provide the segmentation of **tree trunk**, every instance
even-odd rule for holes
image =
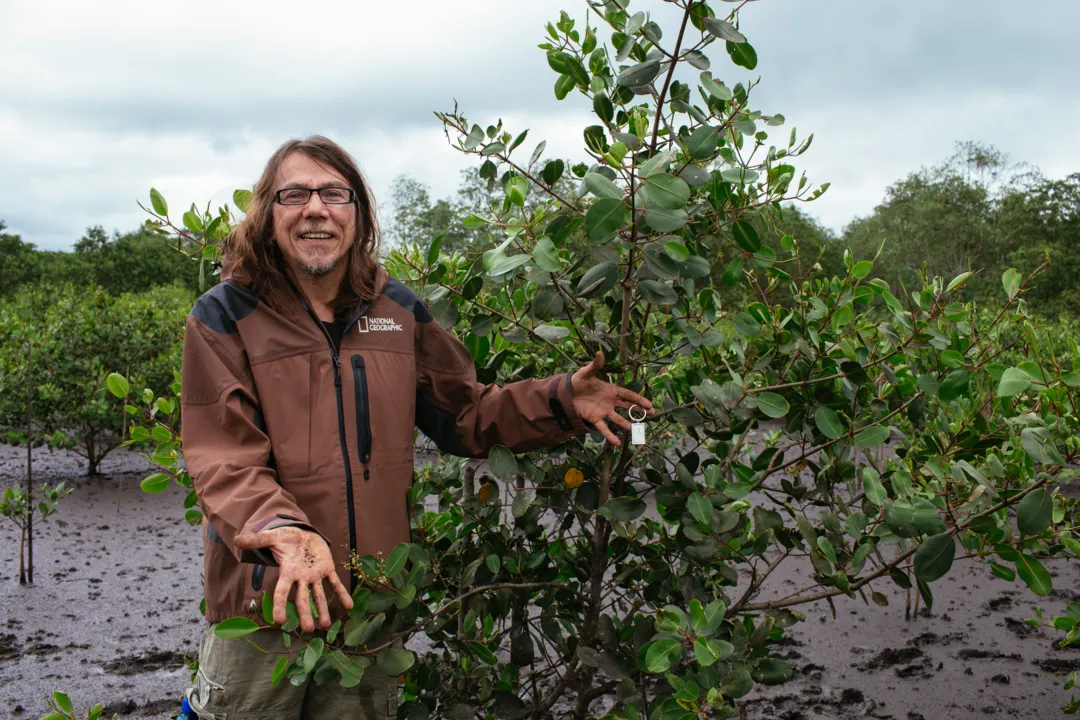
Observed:
[[[27,389],[27,460],[26,491],[26,506],[27,510],[25,534],[28,541],[26,550],[28,577],[28,582],[33,584],[33,522],[34,504],[32,480],[32,344],[28,342]],[[22,565],[22,547],[20,547],[20,565]],[[24,582],[23,574],[20,570],[20,582]]]
[[[25,551],[24,553],[26,534],[26,527],[20,528],[19,567],[19,581],[21,585],[25,585],[27,583],[25,569]]]
[[[100,458],[97,456],[95,437],[94,433],[91,431],[86,434],[84,442],[88,464],[87,476],[96,476],[100,474],[99,469]]]

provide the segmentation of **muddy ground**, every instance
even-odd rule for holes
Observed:
[[[199,614],[201,554],[200,533],[182,522],[180,490],[146,496],[137,485],[150,469],[139,456],[118,453],[105,460],[102,479],[86,479],[84,460],[64,452],[35,452],[35,484],[65,480],[76,490],[64,500],[59,513],[38,528],[35,545],[36,583],[26,588],[18,586],[17,529],[7,524],[0,532],[0,718],[39,718],[45,711],[45,698],[54,687],[66,690],[79,708],[96,701],[125,718],[167,718],[176,712],[188,678],[183,656],[195,653],[202,620]],[[851,720],[867,718],[902,720],[1046,719],[1063,717],[1059,709],[1068,696],[1061,688],[1068,670],[1080,668],[1080,649],[1058,650],[1052,645],[1060,633],[1030,628],[1022,620],[1034,616],[1035,598],[1021,585],[1002,582],[980,566],[964,564],[933,585],[936,601],[934,613],[905,621],[903,592],[890,583],[874,588],[890,596],[888,609],[841,597],[834,620],[826,605],[805,607],[807,621],[791,629],[783,655],[797,671],[791,683],[752,694],[747,717],[760,720]],[[1055,593],[1038,601],[1047,614],[1062,614],[1067,602],[1080,600],[1080,563],[1051,564]],[[25,473],[25,449],[0,445],[0,488],[21,480]],[[803,577],[774,572],[776,595],[796,590]]]

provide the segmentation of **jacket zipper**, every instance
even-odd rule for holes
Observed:
[[[327,341],[333,360],[334,381],[338,415],[339,437],[343,460],[346,484],[350,550],[354,556],[357,552],[357,545],[355,525],[355,514],[353,504],[353,482],[346,438],[341,373],[342,362],[331,336],[294,283],[285,275],[292,290]],[[369,304],[365,303],[345,327],[350,327],[367,311]],[[353,590],[353,576],[350,571],[348,587]]]
[[[353,554],[357,552],[357,547],[353,501],[353,483],[345,430],[342,385],[340,370],[342,364],[339,356],[334,348],[332,339],[327,335],[334,361],[333,365],[339,429],[339,436],[344,465],[347,497],[347,510],[349,527],[350,549]],[[352,576],[350,572],[350,590],[352,586]],[[326,334],[325,327],[323,333]]]
[[[370,421],[369,398],[365,362],[362,355],[357,354],[352,357],[352,365],[354,376],[355,398],[358,438],[359,445],[358,450],[361,461],[364,466],[364,481],[370,481],[369,465],[371,461],[372,441],[372,434]]]

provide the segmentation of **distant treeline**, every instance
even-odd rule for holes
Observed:
[[[198,288],[199,266],[163,240],[161,236],[147,231],[138,231],[122,234],[115,232],[110,237],[101,226],[88,228],[84,236],[77,241],[72,251],[50,251],[37,249],[33,243],[24,240],[18,235],[7,232],[5,222],[0,219],[0,298],[11,297],[24,287],[46,284],[69,285],[80,287],[94,285],[116,295],[176,284],[195,292]]]
[[[1059,180],[1045,177],[1037,168],[1013,164],[996,149],[975,143],[960,143],[954,155],[938,165],[912,173],[887,188],[883,202],[867,215],[853,220],[838,234],[813,219],[813,204],[784,208],[783,218],[770,229],[761,222],[757,230],[782,260],[780,237],[791,234],[810,255],[819,250],[823,269],[830,275],[844,276],[843,256],[846,248],[859,260],[874,258],[881,251],[872,274],[889,282],[899,297],[905,288],[920,286],[916,279],[925,266],[927,274],[951,278],[968,271],[979,272],[969,285],[971,298],[1001,301],[1001,272],[1013,266],[1026,275],[1049,257],[1051,266],[1028,297],[1032,310],[1045,316],[1076,315],[1080,310],[1080,172]],[[443,235],[443,251],[465,250],[486,227],[470,229],[461,224],[471,214],[483,213],[487,204],[503,200],[499,183],[482,179],[474,169],[465,171],[456,197],[433,201],[426,186],[411,177],[399,177],[392,187],[386,234],[389,242],[416,242],[425,248],[435,236]],[[724,271],[738,254],[734,248],[714,262],[713,275],[720,287]],[[560,181],[559,192],[574,191],[568,172]],[[536,202],[543,193],[533,191],[528,200]]]
[[[967,271],[979,271],[970,285],[972,298],[997,298],[1002,271],[1013,266],[1025,274],[1049,258],[1051,266],[1028,297],[1034,311],[1047,316],[1076,315],[1080,295],[1080,172],[1061,179],[1048,179],[1036,168],[1012,164],[996,149],[973,143],[960,144],[955,154],[938,165],[914,172],[887,188],[882,204],[836,233],[812,218],[813,205],[785,207],[782,220],[767,228],[763,222],[758,230],[781,259],[780,237],[791,234],[805,250],[820,253],[820,263],[828,274],[844,275],[843,255],[846,248],[858,259],[871,259],[881,251],[872,274],[889,282],[898,295],[913,285],[920,271],[951,278]],[[150,231],[108,235],[101,227],[91,227],[70,251],[44,251],[8,232],[0,219],[0,298],[13,295],[20,287],[54,282],[97,286],[115,294],[176,284],[196,292],[198,288],[198,265]],[[499,179],[471,169],[462,172],[462,184],[453,198],[432,200],[427,186],[405,175],[392,184],[387,211],[384,215],[384,246],[413,241],[425,247],[441,234],[443,251],[466,251],[490,229],[484,223],[462,223],[469,215],[484,214],[492,202],[502,202],[503,194]],[[726,257],[717,257],[712,270],[718,285],[737,252],[733,247]],[[577,182],[568,171],[555,184],[559,193],[573,193]],[[543,192],[530,192],[529,202],[540,202]]]

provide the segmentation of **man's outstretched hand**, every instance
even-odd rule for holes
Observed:
[[[273,598],[273,619],[276,626],[286,623],[286,605],[293,584],[297,584],[296,601],[302,632],[314,632],[315,626],[310,607],[310,599],[314,597],[321,629],[329,629],[331,622],[323,581],[327,581],[346,609],[352,609],[353,603],[350,595],[338,577],[329,547],[322,537],[315,533],[294,527],[283,527],[252,534],[238,535],[235,540],[237,546],[243,550],[269,549],[279,565],[279,575]]]
[[[621,442],[608,426],[609,421],[626,430],[630,430],[631,422],[617,413],[615,408],[629,408],[635,404],[647,411],[649,415],[653,414],[653,405],[649,400],[625,388],[603,381],[597,376],[604,364],[604,354],[599,350],[589,365],[577,370],[571,378],[574,408],[582,419],[594,425],[611,444],[621,447]]]

